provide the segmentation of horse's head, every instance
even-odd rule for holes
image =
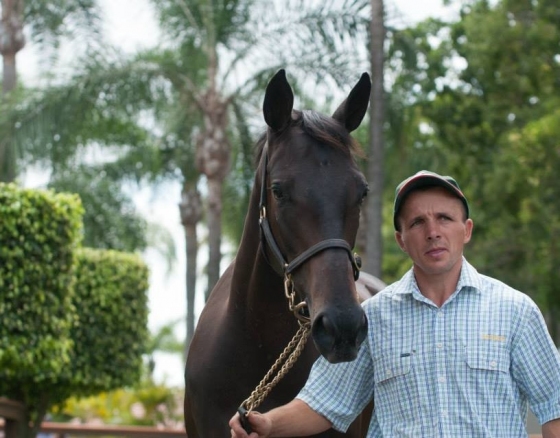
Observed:
[[[360,208],[368,190],[367,182],[355,162],[353,153],[357,146],[350,134],[361,122],[367,110],[371,85],[368,74],[364,74],[346,99],[330,117],[310,111],[293,111],[293,92],[286,79],[285,73],[282,69],[273,77],[267,88],[263,107],[264,117],[268,126],[267,141],[261,160],[261,215],[265,216],[264,234],[271,234],[266,240],[265,252],[277,271],[286,273],[300,299],[306,300],[312,325],[312,337],[317,348],[324,357],[333,363],[353,360],[367,332],[367,321],[356,294],[355,279],[358,272],[355,259],[351,249],[354,245],[359,224]]]

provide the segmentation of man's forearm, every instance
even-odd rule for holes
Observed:
[[[556,419],[545,423],[542,427],[542,432],[543,438],[560,438],[560,419]]]
[[[305,403],[297,398],[281,407],[269,411],[265,415],[269,417],[272,423],[272,428],[271,437],[286,437],[304,435],[310,435],[319,433],[329,429],[332,425],[326,418],[314,411]]]

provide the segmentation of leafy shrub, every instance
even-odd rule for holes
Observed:
[[[148,313],[148,300],[147,295],[149,274],[147,266],[137,255],[108,250],[81,249],[77,254],[76,279],[74,303],[77,311],[77,322],[70,333],[75,345],[71,355],[71,365],[63,375],[64,380],[71,382],[72,395],[89,395],[134,384],[139,381],[142,370],[142,355],[145,351],[148,335],[147,323]]]
[[[72,344],[69,334],[76,315],[72,302],[75,258],[75,253],[82,236],[82,206],[78,196],[44,191],[22,189],[13,184],[0,184],[0,322],[0,393],[22,401],[30,391],[42,386],[54,383],[62,371],[69,363]]]

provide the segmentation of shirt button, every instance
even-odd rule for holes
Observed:
[[[443,343],[438,343],[437,342],[436,347],[439,349],[443,348]]]
[[[439,376],[438,378],[438,382],[443,383],[445,383],[446,379],[444,376]]]
[[[386,375],[388,377],[392,376],[392,372],[391,370],[387,370]]]
[[[444,315],[443,311],[439,311],[437,314],[437,316],[441,318],[441,317],[445,316]]]
[[[497,362],[495,361],[491,361],[490,363],[490,367],[492,368],[496,368],[497,366]]]
[[[441,413],[441,415],[443,418],[447,418],[448,415],[448,411],[446,410],[442,410]]]

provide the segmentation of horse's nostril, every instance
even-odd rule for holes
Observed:
[[[327,316],[323,314],[316,317],[313,323],[312,330],[312,335],[315,342],[320,351],[329,350],[333,348],[335,340],[334,331],[334,327],[333,325]]]
[[[325,332],[333,334],[334,329],[333,325],[328,317],[329,316],[323,315],[320,320],[322,324],[322,326]]]

